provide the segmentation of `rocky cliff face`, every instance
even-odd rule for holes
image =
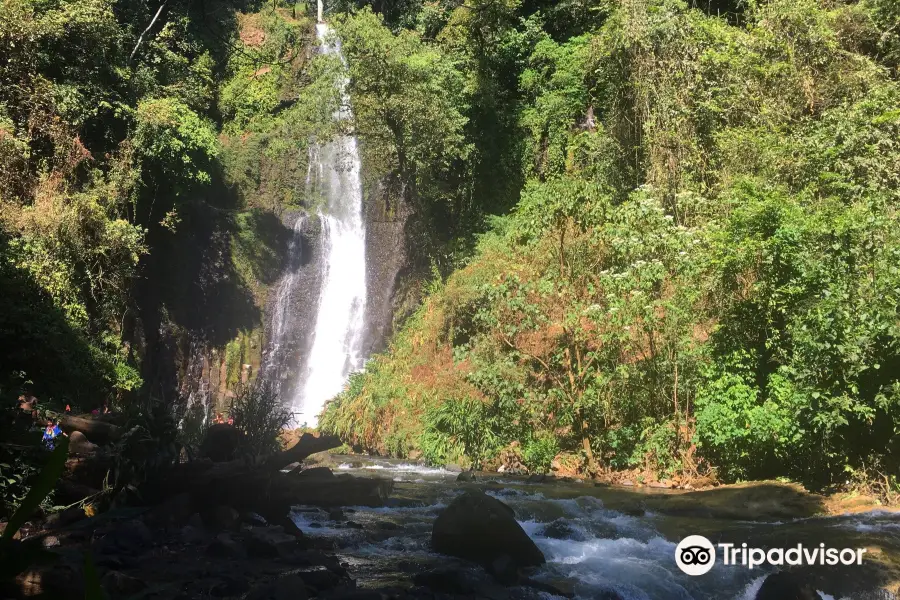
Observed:
[[[275,382],[283,398],[292,398],[310,354],[321,288],[322,230],[318,216],[293,209],[278,217],[267,212],[269,230],[277,230],[264,243],[272,251],[275,276],[247,281],[247,274],[235,272],[233,251],[235,226],[225,214],[198,204],[188,226],[179,231],[146,266],[145,277],[139,288],[142,307],[131,329],[135,331],[133,347],[142,360],[145,380],[150,382],[157,398],[178,398],[182,410],[223,412],[227,408],[236,383],[261,375]],[[366,355],[383,350],[397,323],[415,307],[418,297],[416,253],[410,247],[408,230],[416,220],[401,179],[391,174],[379,178],[367,191],[364,203],[367,296],[363,350]],[[293,273],[290,285],[284,279]]]
[[[368,298],[366,316],[367,331],[364,348],[368,356],[383,349],[392,331],[394,319],[398,306],[398,299],[395,292],[401,288],[399,280],[409,264],[406,226],[413,212],[406,198],[405,187],[398,177],[388,175],[381,179],[365,200],[367,276],[367,288]]]
[[[284,226],[294,231],[291,249],[280,281],[270,289],[265,309],[265,330],[266,348],[261,361],[261,375],[275,382],[283,399],[291,397],[295,394],[299,374],[303,372],[310,351],[322,281],[320,266],[322,249],[321,236],[321,224],[317,216],[294,211],[283,214],[282,221]],[[288,281],[286,277],[294,277],[294,281]]]

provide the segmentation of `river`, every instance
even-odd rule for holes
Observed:
[[[521,525],[547,557],[547,564],[533,572],[533,578],[573,592],[578,599],[599,599],[612,590],[625,600],[723,599],[752,600],[769,569],[722,565],[720,560],[707,575],[692,577],[680,572],[673,558],[677,541],[689,534],[704,534],[715,543],[728,542],[766,548],[825,544],[831,547],[866,547],[868,551],[863,566],[806,567],[800,572],[804,580],[813,583],[825,600],[883,598],[880,588],[890,583],[892,568],[900,554],[900,517],[888,512],[788,518],[769,515],[741,518],[741,506],[722,506],[720,501],[705,504],[702,491],[695,510],[684,510],[695,502],[684,502],[684,495],[657,490],[597,487],[590,483],[529,483],[521,479],[498,476],[474,484],[513,508]],[[325,510],[297,506],[292,517],[305,532],[333,543],[340,558],[349,563],[361,586],[409,585],[411,576],[428,568],[455,566],[478,577],[481,569],[430,551],[430,536],[433,519],[465,486],[456,482],[457,473],[392,460],[337,457],[335,472],[394,479],[395,487],[387,507],[373,508],[359,506],[345,508],[345,521],[332,519]],[[553,594],[517,587],[508,592],[511,598],[553,598]]]

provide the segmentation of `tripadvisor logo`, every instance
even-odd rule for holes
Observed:
[[[677,546],[675,550],[675,559],[678,566],[684,573],[694,576],[703,575],[713,568],[716,558],[715,547],[705,536],[692,535],[683,539]]]
[[[851,565],[861,565],[863,555],[868,551],[864,548],[830,548],[821,543],[816,547],[806,547],[800,544],[790,548],[774,548],[766,549],[750,547],[744,542],[740,546],[730,543],[721,543],[717,545],[722,551],[722,563],[727,566],[741,566],[751,569],[764,565],[779,566],[818,565],[822,566]],[[683,539],[675,548],[675,562],[684,573],[693,576],[703,575],[711,570],[716,561],[716,548],[705,536],[692,535]]]

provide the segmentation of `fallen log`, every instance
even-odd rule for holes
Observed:
[[[304,433],[295,445],[269,459],[266,464],[267,468],[280,470],[293,463],[297,463],[301,462],[313,454],[326,451],[341,446],[342,442],[338,437],[326,435],[314,436],[309,433]]]
[[[85,435],[87,439],[96,444],[101,445],[117,441],[122,438],[122,429],[115,425],[101,420],[68,415],[64,415],[60,421],[60,426],[62,430],[68,434],[79,431]]]
[[[208,460],[179,464],[167,470],[147,486],[145,496],[157,501],[185,492],[190,493],[197,507],[213,504],[228,504],[239,508],[249,508],[246,501],[258,496],[271,495],[273,504],[282,505],[295,490],[301,487],[292,483],[282,469],[290,464],[300,462],[313,454],[340,446],[342,442],[334,436],[315,436],[306,432],[292,447],[277,454],[260,463],[245,459],[214,463]],[[305,503],[301,500],[288,501],[287,505]]]
[[[318,479],[310,480],[279,472],[249,472],[218,479],[208,485],[195,487],[190,491],[193,506],[197,508],[223,504],[241,511],[253,511],[272,521],[282,518],[293,505],[310,505],[328,508],[343,506],[383,506],[393,489],[393,481],[389,479],[361,478],[345,475],[336,476],[330,479]]]
[[[382,506],[393,489],[393,480],[360,478],[345,475],[326,478],[303,478],[283,468],[289,465],[301,462],[313,454],[340,446],[342,442],[334,436],[315,436],[305,432],[295,445],[257,465],[245,460],[211,464],[201,471],[194,469],[192,481],[182,482],[187,485],[179,491],[190,493],[192,505],[198,508],[224,504],[241,511],[253,511],[270,520],[282,519],[292,505],[304,504],[328,507],[351,505]]]

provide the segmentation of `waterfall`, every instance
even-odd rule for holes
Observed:
[[[318,215],[321,223],[321,286],[311,348],[292,403],[298,422],[315,426],[324,402],[340,392],[350,373],[362,367],[364,358],[362,350],[366,296],[365,232],[362,216],[362,193],[359,157],[356,138],[351,135],[340,135],[328,143],[315,145],[311,148],[308,184],[324,201]],[[317,34],[324,53],[341,56],[340,42],[333,37],[328,24],[318,23]],[[345,78],[338,83],[341,93],[341,106],[335,113],[335,120],[345,120],[351,117]]]
[[[277,289],[275,301],[273,306],[270,336],[272,343],[268,357],[263,367],[267,371],[278,367],[276,361],[280,358],[288,329],[292,296],[300,278],[300,268],[303,258],[303,232],[308,218],[304,215],[300,215],[294,223],[292,239],[289,244],[288,253],[288,266],[286,274],[281,278]]]

